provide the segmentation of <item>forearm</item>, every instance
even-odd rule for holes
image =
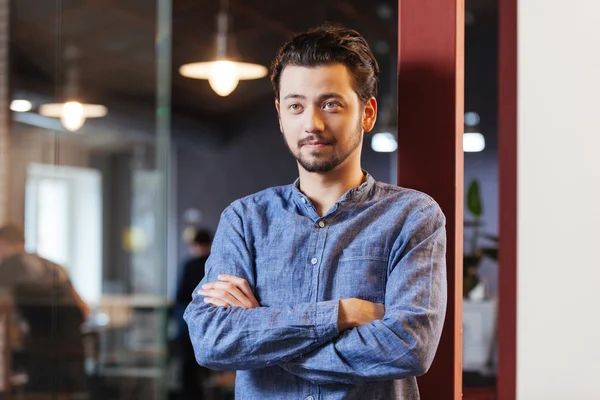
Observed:
[[[349,330],[338,338],[296,359],[281,364],[282,368],[305,379],[318,383],[330,383],[337,382],[354,384],[366,381],[400,379],[409,376],[417,376],[426,372],[432,362],[441,336],[447,301],[447,292],[445,254],[445,230],[441,213],[433,213],[432,217],[423,216],[416,230],[398,243],[412,243],[402,251],[398,250],[391,258],[393,267],[386,284],[385,311],[384,318]]]
[[[410,376],[419,376],[427,370],[433,358],[441,330],[443,315],[408,314],[391,316],[347,331],[337,338],[297,358],[279,364],[282,368],[302,378],[318,384],[334,383],[357,384],[369,381],[401,379]]]
[[[219,370],[238,370],[262,368],[273,365],[280,361],[290,360],[320,346],[338,336],[338,301],[330,301],[315,303],[304,303],[291,306],[265,307],[246,309],[239,307],[218,307],[203,303],[203,296],[194,296],[184,315],[188,327],[198,363],[209,368]]]
[[[240,307],[221,307],[204,303],[204,297],[196,291],[184,314],[189,330],[198,363],[210,368],[220,370],[236,370],[261,368],[272,365],[279,361],[287,361],[313,349],[337,336],[338,302],[307,303],[274,307],[262,307],[247,309]],[[251,237],[245,231],[240,211],[233,204],[223,212],[213,243],[211,255],[206,264],[206,276],[197,289],[201,288],[203,284],[218,281],[219,274],[229,274],[246,280],[251,290],[255,290],[255,263],[250,244],[246,243],[246,238]]]

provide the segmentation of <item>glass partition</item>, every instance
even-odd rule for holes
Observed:
[[[6,121],[1,138],[3,209],[2,225],[15,233],[22,227],[25,240],[23,252],[2,257],[0,290],[12,302],[11,323],[0,329],[0,335],[10,330],[0,347],[10,349],[1,371],[0,398],[129,399],[163,399],[169,390],[168,318],[172,307],[168,289],[176,273],[169,258],[169,201],[171,50],[171,1],[107,1],[14,0],[0,2],[0,17],[6,16],[6,30],[0,37],[8,58],[0,63],[7,78],[0,94]]]

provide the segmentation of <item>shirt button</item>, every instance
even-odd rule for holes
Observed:
[[[306,204],[306,202],[307,202],[305,198],[301,198],[301,202],[304,204]]]
[[[320,225],[318,226],[322,228],[326,225],[325,224],[323,221],[319,221],[318,225]]]
[[[318,259],[316,258],[312,258],[311,260],[311,264],[312,264],[314,265],[318,263]]]

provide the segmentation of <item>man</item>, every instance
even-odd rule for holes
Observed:
[[[25,358],[24,365],[28,375],[27,392],[44,392],[79,393],[86,390],[85,382],[83,341],[80,329],[89,311],[88,307],[75,290],[66,272],[61,266],[25,251],[25,242],[23,228],[15,223],[0,227],[0,290],[7,292],[12,296],[20,317],[28,326],[25,345]]]
[[[205,274],[205,264],[210,253],[212,238],[210,232],[203,230],[197,230],[189,246],[189,253],[191,257],[183,264],[181,277],[176,296],[177,303],[183,305],[187,306],[194,290],[203,278]]]
[[[203,278],[205,274],[205,264],[210,253],[211,244],[212,238],[209,232],[202,230],[198,230],[189,246],[189,251],[191,258],[186,261],[183,266],[183,270],[176,296],[176,311],[179,324],[179,334],[178,336],[181,352],[182,385],[183,399],[196,400],[202,398],[203,394],[202,382],[208,375],[208,370],[199,366],[196,362],[188,328],[183,319],[183,312],[189,302],[194,290]]]
[[[299,178],[293,185],[271,188],[232,203],[222,214],[205,276],[185,314],[198,362],[212,369],[237,369],[236,399],[419,399],[416,377],[427,371],[433,359],[442,330],[446,301],[445,250],[445,219],[438,205],[430,197],[418,192],[377,182],[359,165],[363,136],[376,124],[378,65],[365,40],[357,32],[337,27],[324,26],[295,36],[279,50],[271,71],[281,131],[298,164]]]

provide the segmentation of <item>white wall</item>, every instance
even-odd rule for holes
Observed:
[[[600,399],[600,255],[600,0],[520,0],[518,7],[518,73],[519,77],[518,96],[518,271],[517,396],[519,400]]]

